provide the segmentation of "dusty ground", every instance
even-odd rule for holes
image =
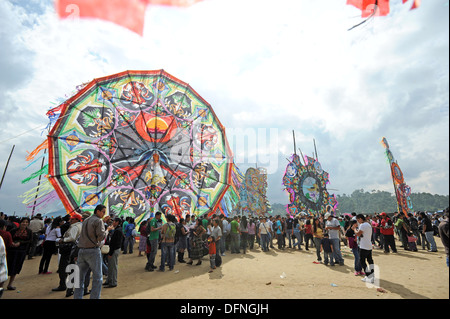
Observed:
[[[406,299],[449,299],[449,269],[446,265],[444,249],[439,238],[435,237],[439,250],[436,254],[425,251],[411,252],[399,249],[399,253],[385,255],[381,250],[374,250],[373,257],[377,266],[380,280],[378,284],[385,292],[377,291],[377,287],[369,287],[361,281],[361,276],[354,276],[353,257],[348,247],[343,248],[345,266],[336,266],[332,267],[313,263],[316,259],[314,248],[308,252],[289,249],[282,251],[274,249],[264,254],[259,248],[240,255],[227,253],[223,258],[223,265],[212,273],[208,273],[209,262],[206,256],[200,266],[181,264],[176,263],[174,271],[158,272],[144,272],[146,257],[137,257],[137,248],[133,255],[120,255],[119,262],[118,287],[102,290],[102,299],[226,299]],[[53,256],[49,270],[54,273],[47,275],[37,275],[40,257],[25,261],[22,271],[17,277],[15,283],[17,291],[5,291],[2,299],[67,299],[64,292],[54,292],[50,290],[58,285],[57,264],[57,256]],[[159,266],[160,256],[158,251],[157,261]]]

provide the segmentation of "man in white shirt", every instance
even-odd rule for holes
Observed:
[[[265,252],[269,251],[269,246],[271,229],[271,225],[270,223],[266,221],[266,217],[262,217],[262,219],[259,226],[259,235],[261,242],[262,251]]]
[[[328,232],[329,236],[329,239],[333,247],[333,256],[336,263],[337,261],[340,265],[344,265],[344,260],[341,253],[340,246],[340,239],[339,237],[340,225],[339,221],[330,214],[331,213],[326,213],[325,216],[325,228]]]
[[[361,281],[367,282],[374,283],[374,270],[373,266],[374,264],[372,256],[372,244],[371,240],[372,236],[372,227],[366,220],[365,216],[359,213],[356,217],[359,225],[359,230],[356,234],[360,239],[359,243],[360,251],[360,259],[361,265],[366,275]],[[369,266],[370,267],[366,266],[368,261]]]
[[[32,231],[33,232],[32,241],[29,246],[28,259],[33,259],[35,255],[37,245],[39,238],[40,235],[44,233],[44,222],[42,219],[41,214],[36,214],[30,222],[29,227]]]

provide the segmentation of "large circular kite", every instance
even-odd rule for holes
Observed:
[[[232,164],[232,155],[222,126],[210,105],[187,84],[163,71],[128,71],[93,80],[75,95],[63,103],[61,115],[48,136],[49,148],[49,179],[68,212],[84,210],[92,211],[98,203],[106,205],[111,213],[121,216],[148,216],[151,211],[159,210],[181,217],[188,213],[199,215],[214,211],[228,188]]]
[[[287,166],[285,174],[283,178],[283,184],[288,192],[290,199],[290,203],[288,206],[288,210],[291,214],[295,215],[301,211],[324,212],[327,206],[330,206],[336,209],[338,203],[334,195],[330,195],[325,187],[329,181],[328,177],[329,177],[328,173],[323,170],[319,162],[312,158],[305,155],[305,166],[301,163],[300,158],[297,154],[293,154],[290,162]]]

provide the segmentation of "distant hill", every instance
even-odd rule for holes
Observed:
[[[359,213],[370,214],[383,212],[390,213],[397,211],[397,203],[393,193],[384,191],[374,190],[370,192],[359,189],[348,195],[337,195],[338,205],[338,212],[342,214],[354,212]],[[420,211],[435,212],[440,211],[450,206],[450,199],[449,195],[442,195],[426,193],[412,193],[410,197],[413,204],[413,211]],[[278,203],[272,203],[273,215],[282,215],[286,214],[286,206]]]

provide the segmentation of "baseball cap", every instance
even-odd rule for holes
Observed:
[[[386,216],[388,215],[384,212],[380,213],[381,216]]]

